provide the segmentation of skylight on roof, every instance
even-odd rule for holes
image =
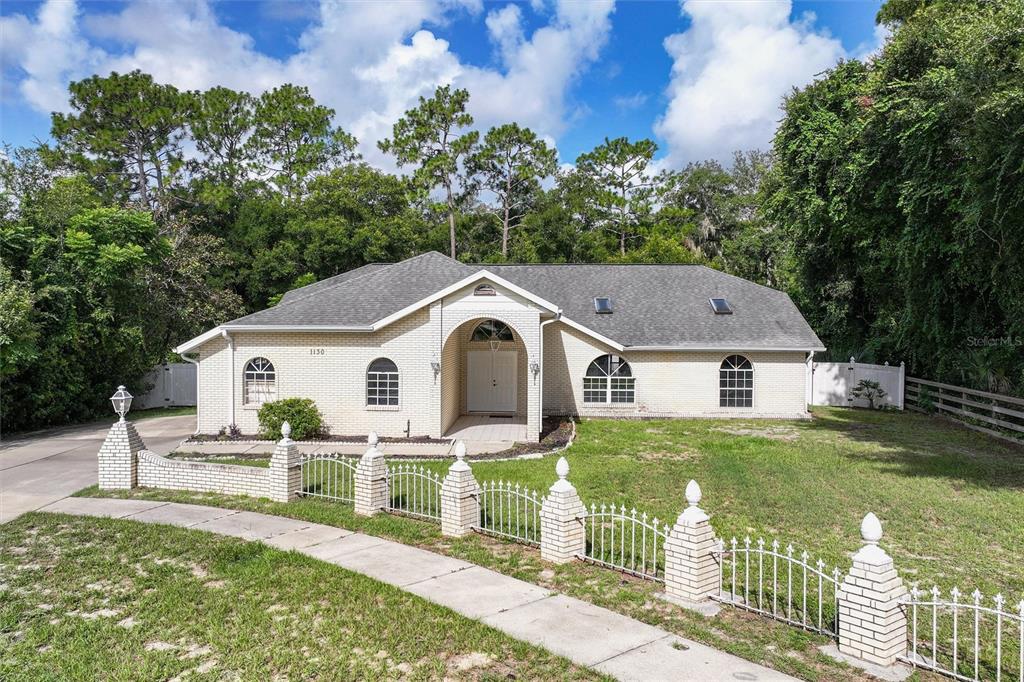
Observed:
[[[734,313],[726,298],[710,298],[709,301],[712,308],[715,314],[723,315]]]
[[[598,314],[611,314],[613,311],[611,297],[595,297],[594,300],[595,312]]]

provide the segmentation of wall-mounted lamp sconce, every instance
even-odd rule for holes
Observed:
[[[539,374],[541,369],[539,363],[535,362],[531,362],[529,366],[530,369],[533,374],[535,379]]]
[[[441,366],[440,362],[436,360],[432,360],[430,364],[434,374],[435,379],[440,373],[441,371]]]

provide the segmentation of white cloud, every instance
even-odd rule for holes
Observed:
[[[807,83],[818,73],[834,65],[844,52],[840,42],[825,32],[815,30],[813,15],[806,14],[798,21],[790,20],[791,2],[787,0],[754,2],[732,1],[682,0],[681,6],[692,22],[686,31],[667,37],[663,44],[674,61],[668,92],[669,104],[655,125],[655,132],[666,140],[668,148],[667,167],[679,167],[687,162],[709,158],[728,160],[735,149],[767,148],[779,120],[782,97],[794,87]]]
[[[648,101],[648,94],[641,92],[637,92],[632,95],[624,96],[618,96],[613,98],[613,103],[619,110],[624,111],[634,110],[643,106]]]
[[[429,28],[444,25],[458,12],[482,13],[481,0],[414,0],[374,3],[322,0],[314,21],[299,39],[298,52],[282,60],[259,52],[252,37],[220,23],[207,0],[176,3],[132,2],[109,13],[82,14],[73,0],[47,0],[33,17],[17,14],[1,18],[4,94],[14,90],[31,106],[43,112],[67,109],[67,83],[96,73],[140,69],[180,88],[201,89],[222,85],[257,93],[286,82],[308,86],[316,98],[336,110],[336,123],[360,138],[361,150],[371,162],[390,166],[375,147],[376,140],[388,135],[395,119],[438,85],[451,84],[471,90],[470,108],[481,128],[513,119],[535,128],[538,134],[557,138],[573,114],[566,95],[575,78],[597,57],[609,34],[612,0],[581,3],[565,0],[550,10],[549,23],[525,36],[520,8],[512,3],[488,13],[484,23],[501,56],[501,67],[487,68],[463,64],[448,42],[436,36]]]

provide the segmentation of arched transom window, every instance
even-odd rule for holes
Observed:
[[[635,403],[635,379],[632,375],[630,365],[620,356],[608,354],[599,357],[590,363],[584,378],[584,403],[625,404]]]
[[[513,331],[505,323],[495,320],[485,320],[478,325],[474,330],[472,336],[472,341],[514,341]]]
[[[391,360],[387,358],[378,358],[368,365],[366,379],[366,401],[368,406],[397,406],[399,402],[399,377],[397,365]]]
[[[258,405],[275,400],[277,396],[276,385],[276,373],[273,364],[264,357],[256,357],[246,363],[243,376],[243,400],[244,404]]]
[[[752,407],[753,389],[753,369],[751,363],[746,357],[739,355],[730,355],[722,363],[720,369],[720,407]]]

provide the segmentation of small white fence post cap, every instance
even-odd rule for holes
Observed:
[[[870,512],[863,518],[860,529],[862,538],[867,544],[873,545],[877,545],[883,535],[881,523],[874,513]]]
[[[685,496],[687,501],[691,507],[696,507],[702,499],[702,492],[700,486],[695,480],[691,479],[685,489]]]
[[[569,465],[565,457],[563,456],[559,458],[559,459],[556,465],[556,473],[559,477],[560,480],[564,480],[567,478],[569,471]]]
[[[289,440],[292,432],[292,429],[288,421],[283,421],[281,428],[281,432],[284,440]]]
[[[466,447],[465,443],[461,440],[456,442],[454,450],[456,459],[459,460],[464,460],[466,453]]]
[[[368,444],[371,448],[375,448],[379,441],[378,435],[375,431],[371,431],[368,435],[367,440]]]

